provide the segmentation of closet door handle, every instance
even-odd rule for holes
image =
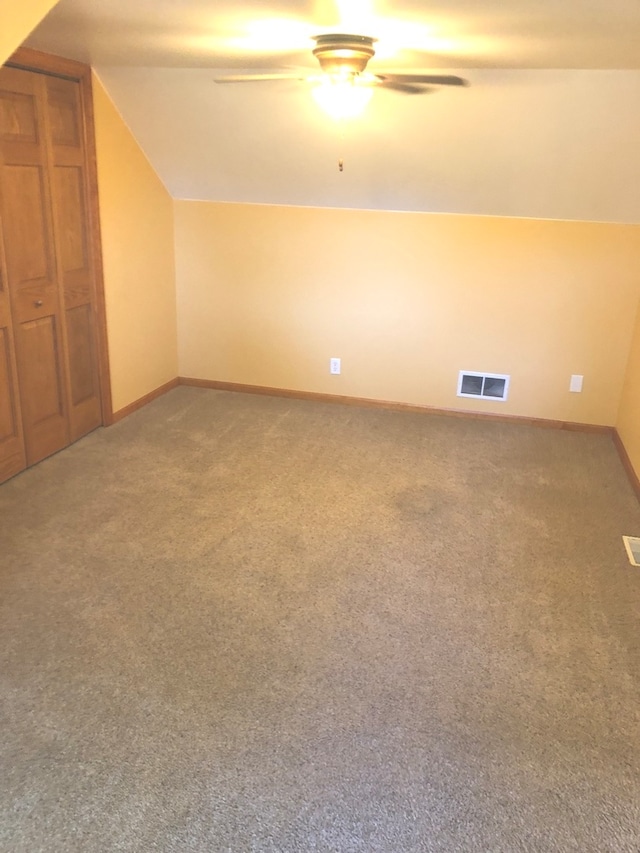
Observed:
[[[43,304],[43,300],[41,299],[36,299],[33,304],[34,304],[35,307],[41,307]]]

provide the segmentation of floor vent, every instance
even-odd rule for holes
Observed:
[[[506,401],[507,399],[510,375],[480,373],[469,371],[460,371],[458,381],[457,395],[463,397],[497,400]]]
[[[623,540],[631,565],[640,567],[640,538],[637,537],[623,536]]]

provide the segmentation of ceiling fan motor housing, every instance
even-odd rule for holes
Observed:
[[[320,64],[322,71],[327,74],[359,74],[364,71],[369,60],[374,56],[375,52],[373,47],[374,39],[366,36],[337,34],[315,36],[316,47],[312,50]]]

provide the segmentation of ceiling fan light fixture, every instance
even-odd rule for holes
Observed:
[[[359,117],[363,112],[371,98],[373,90],[370,86],[360,84],[358,75],[340,73],[342,74],[324,74],[313,88],[312,93],[314,99],[327,115],[336,121],[343,121]]]
[[[364,71],[368,62],[375,54],[373,46],[375,39],[365,36],[338,34],[328,34],[314,37],[316,45],[312,52],[317,59],[323,72],[329,74],[343,72],[357,74]]]
[[[416,72],[390,73],[379,71],[375,74],[366,70],[369,61],[375,54],[374,45],[376,39],[369,36],[336,33],[314,36],[315,46],[312,52],[320,67],[321,74],[302,77],[297,72],[255,73],[250,72],[218,78],[215,82],[247,82],[289,79],[306,80],[314,86],[312,92],[315,99],[329,115],[338,120],[352,118],[361,114],[369,100],[373,87],[413,95],[431,91],[436,86],[468,86],[468,81],[454,75]]]
[[[362,114],[372,95],[371,82],[375,77],[364,72],[368,62],[375,54],[373,46],[375,40],[367,36],[340,34],[327,34],[314,37],[317,46],[312,51],[320,65],[322,74],[312,91],[315,100],[330,117],[338,121],[353,119]]]

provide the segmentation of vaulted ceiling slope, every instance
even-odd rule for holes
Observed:
[[[635,0],[487,0],[481,4],[467,0],[388,0],[282,0],[239,4],[233,0],[61,0],[26,41],[31,47],[90,62],[172,196],[177,198],[235,202],[383,209],[640,223],[640,4]],[[378,38],[370,70],[405,71],[447,70],[467,78],[469,87],[438,88],[420,96],[377,90],[361,119],[337,125],[320,112],[305,81],[294,80],[218,85],[215,78],[239,69],[266,71],[299,68],[301,77],[316,70],[312,36],[330,32],[358,33]]]

